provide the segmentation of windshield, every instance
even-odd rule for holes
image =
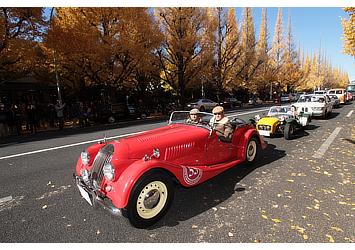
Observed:
[[[199,112],[194,116],[190,116],[190,112],[188,111],[176,111],[171,114],[169,121],[169,124],[184,124],[194,126],[201,126],[210,129],[209,125],[208,125],[210,121],[213,116],[212,114],[203,112]]]
[[[310,95],[306,96],[301,96],[298,101],[299,102],[324,102],[325,100],[325,96],[323,95]]]
[[[289,106],[282,106],[284,107],[278,106],[274,106],[269,109],[268,116],[271,116],[277,114],[275,115],[280,114],[284,114],[288,112],[289,111],[291,111],[291,107]]]

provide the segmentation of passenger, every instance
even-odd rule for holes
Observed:
[[[294,118],[298,118],[299,115],[297,109],[294,105],[291,105],[290,113]]]
[[[213,130],[215,130],[218,136],[221,140],[222,141],[227,142],[231,142],[233,133],[233,128],[228,118],[224,116],[224,108],[221,106],[216,106],[212,111],[214,117],[211,118],[210,122],[210,126],[211,126]]]
[[[201,123],[202,120],[200,116],[199,118],[198,112],[199,114],[199,110],[195,108],[196,109],[192,109],[189,113],[189,117],[186,121],[187,124],[192,124],[196,125],[200,123]]]

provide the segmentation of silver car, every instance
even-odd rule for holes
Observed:
[[[196,108],[200,111],[202,112],[208,110],[212,110],[216,105],[217,107],[218,103],[208,99],[198,99],[188,104],[187,107],[190,109]]]

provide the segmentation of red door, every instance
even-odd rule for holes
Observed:
[[[232,152],[233,148],[234,148],[232,143],[228,143],[220,141],[219,140],[217,135],[215,131],[212,131],[212,132],[211,136],[207,139],[206,150],[207,165],[213,165],[222,163],[227,162],[231,160]]]

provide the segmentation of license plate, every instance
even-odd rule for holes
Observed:
[[[260,135],[266,136],[270,136],[270,132],[268,131],[260,130],[258,131]]]
[[[79,190],[83,198],[92,206],[92,203],[89,195],[87,191],[84,190],[81,186],[77,184]]]

